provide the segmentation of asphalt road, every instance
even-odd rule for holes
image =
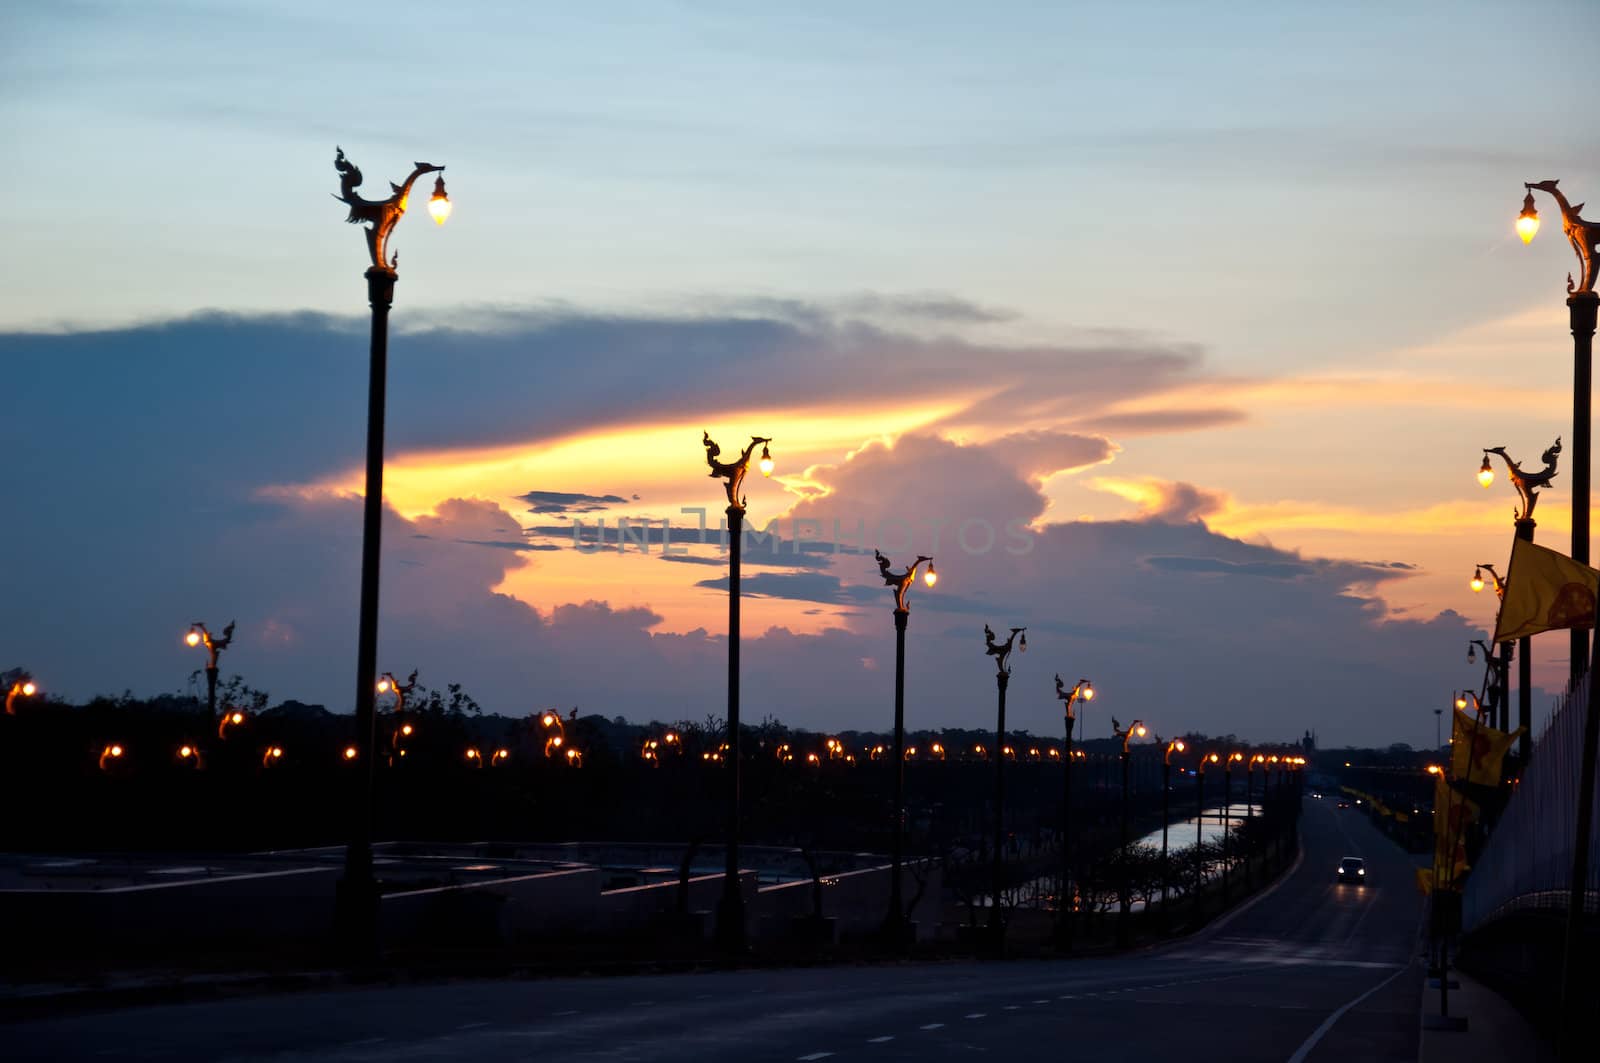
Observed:
[[[1185,942],[1111,959],[771,970],[599,979],[489,981],[366,990],[346,990],[136,1009],[0,1027],[0,1054],[9,1060],[51,1059],[780,1061],[842,1063],[987,1057],[1008,1060],[1352,1061],[1416,1060],[1422,976],[1416,945],[1421,910],[1410,859],[1353,810],[1339,811],[1327,800],[1306,800],[1303,861],[1278,887],[1212,930]],[[1345,854],[1365,857],[1371,886],[1336,886],[1333,869]]]

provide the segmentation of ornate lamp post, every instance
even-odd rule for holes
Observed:
[[[883,581],[895,594],[896,665],[894,699],[894,787],[892,841],[892,869],[889,909],[884,926],[886,938],[897,947],[904,943],[907,927],[903,904],[901,877],[902,871],[904,822],[904,766],[907,759],[904,738],[905,639],[909,613],[907,598],[920,566],[927,561],[925,581],[930,588],[938,581],[932,557],[921,555],[906,569],[900,572],[892,572],[890,560],[875,549],[875,556]]]
[[[1174,752],[1183,753],[1187,749],[1185,744],[1180,738],[1167,743],[1163,759],[1162,778],[1163,809],[1162,824],[1162,914],[1163,924],[1167,919],[1168,888],[1170,883],[1169,864],[1168,835],[1170,813],[1169,809],[1171,756]]]
[[[1226,909],[1229,898],[1229,836],[1231,825],[1231,770],[1234,763],[1244,761],[1244,755],[1236,751],[1229,754],[1224,763],[1223,831],[1222,836],[1222,888],[1223,908]]]
[[[1567,287],[1570,325],[1574,341],[1574,489],[1572,525],[1572,558],[1587,565],[1589,558],[1590,417],[1593,340],[1600,300],[1594,288],[1600,259],[1600,222],[1587,221],[1578,214],[1584,204],[1572,206],[1558,189],[1556,179],[1524,184],[1528,191],[1516,226],[1525,243],[1531,241],[1539,226],[1531,191],[1544,191],[1556,200],[1561,211],[1564,232],[1579,260],[1581,280],[1575,285],[1569,272]],[[1581,1052],[1577,968],[1593,810],[1592,795],[1595,787],[1597,750],[1600,745],[1600,710],[1592,695],[1584,730],[1562,990],[1562,1017],[1561,1046],[1564,1054]],[[1587,635],[1581,628],[1571,630],[1571,675],[1576,679],[1592,663],[1587,654]],[[1529,740],[1525,731],[1522,744],[1525,749]]]
[[[1596,292],[1597,250],[1600,246],[1600,223],[1581,219],[1582,202],[1574,208],[1558,188],[1557,179],[1525,183],[1525,199],[1516,226],[1525,244],[1531,242],[1540,227],[1532,193],[1535,189],[1546,193],[1556,200],[1562,215],[1563,230],[1579,260],[1581,280],[1575,284],[1569,272],[1567,286],[1570,327],[1574,340],[1572,558],[1584,564],[1589,563],[1592,348],[1600,299]],[[1579,677],[1587,667],[1587,635],[1583,629],[1575,628],[1571,630],[1571,677]]]
[[[994,657],[997,669],[996,678],[998,697],[995,748],[994,839],[990,925],[996,949],[1003,947],[1005,925],[1002,910],[1004,827],[1005,699],[1010,672],[1009,661],[1013,646],[1021,635],[1017,649],[1026,652],[1025,628],[1011,628],[1009,637],[1002,643],[997,642],[991,628],[985,624],[986,655]]]
[[[391,185],[394,193],[385,200],[369,200],[356,193],[364,177],[337,147],[334,166],[340,177],[339,199],[350,207],[346,222],[367,225],[364,234],[371,263],[365,273],[372,316],[370,346],[366,458],[355,716],[358,749],[367,752],[360,771],[359,790],[352,807],[351,837],[338,890],[337,913],[341,941],[352,955],[367,956],[376,951],[378,897],[373,875],[371,846],[373,794],[375,782],[375,700],[387,359],[387,323],[397,277],[398,256],[387,251],[390,234],[406,211],[412,184],[425,173],[439,173],[428,211],[441,225],[451,210],[442,175],[444,167],[418,161],[402,185]]]
[[[207,664],[205,668],[208,693],[207,702],[208,722],[216,722],[216,688],[218,676],[218,655],[230,645],[236,623],[231,621],[224,629],[220,638],[214,637],[202,622],[193,622],[185,638],[185,644],[192,648],[203,644],[207,652]]]
[[[1492,654],[1491,648],[1481,640],[1473,640],[1474,644],[1483,649],[1486,663],[1494,680],[1492,684],[1486,684],[1486,692],[1492,695],[1493,702],[1498,708],[1498,729],[1510,731],[1509,671],[1513,656],[1514,643],[1508,641],[1500,644],[1498,659]],[[1482,574],[1487,571],[1493,583],[1494,591],[1498,600],[1504,600],[1505,586],[1492,563],[1480,563],[1475,569],[1474,575],[1469,584],[1474,593],[1481,592],[1485,585]],[[1470,643],[1468,663],[1475,663],[1475,655]]]
[[[1126,730],[1113,718],[1114,735],[1122,741],[1120,756],[1121,778],[1120,840],[1119,913],[1117,932],[1119,943],[1126,944],[1128,937],[1128,919],[1130,912],[1129,868],[1129,820],[1128,816],[1130,743],[1132,737],[1145,737],[1147,729],[1141,720],[1134,720]]]
[[[415,726],[404,718],[406,698],[416,688],[418,671],[414,669],[405,683],[399,682],[391,672],[382,673],[377,682],[376,691],[378,695],[393,694],[395,700],[390,712],[393,724],[390,734],[390,750],[387,761],[392,768],[397,757],[403,758],[407,753],[402,744],[415,733]]]
[[[38,688],[31,674],[21,669],[15,669],[0,676],[0,685],[4,685],[6,690],[5,711],[7,715],[15,715],[15,703],[19,697],[31,698],[37,694]]]
[[[1074,706],[1079,700],[1092,701],[1096,693],[1089,678],[1082,678],[1068,690],[1058,672],[1055,676],[1056,697],[1064,703],[1065,742],[1062,753],[1063,763],[1063,788],[1061,822],[1061,894],[1058,905],[1057,939],[1064,949],[1070,949],[1072,940],[1074,892],[1071,880],[1071,860],[1070,856],[1072,768],[1074,753],[1072,746],[1075,718]]]
[[[1557,473],[1557,465],[1562,448],[1559,437],[1543,454],[1544,469],[1538,472],[1523,472],[1519,463],[1512,460],[1503,447],[1484,448],[1483,464],[1479,471],[1479,480],[1486,489],[1492,481],[1492,468],[1488,477],[1483,472],[1489,466],[1489,453],[1498,454],[1506,466],[1509,478],[1519,497],[1519,507],[1514,512],[1516,537],[1533,543],[1536,523],[1532,515],[1541,489],[1547,488]],[[1521,640],[1519,667],[1518,724],[1525,729],[1519,744],[1519,759],[1526,766],[1531,752],[1531,637]],[[1577,630],[1574,639],[1574,651],[1580,653],[1587,647],[1582,630]],[[1496,593],[1503,595],[1503,585],[1495,575]]]
[[[738,842],[740,809],[741,743],[739,707],[740,592],[740,568],[743,520],[747,501],[740,491],[755,447],[762,445],[760,467],[764,476],[770,476],[774,464],[768,448],[771,438],[754,436],[736,461],[729,463],[717,461],[721,448],[704,432],[703,441],[711,477],[723,479],[728,502],[726,509],[730,552],[728,650],[728,780],[725,878],[716,918],[716,938],[723,948],[742,951],[745,941],[745,911],[738,878]]]
[[[1197,815],[1196,820],[1196,844],[1197,858],[1195,862],[1194,905],[1197,922],[1201,907],[1201,893],[1205,860],[1199,859],[1200,847],[1203,842],[1204,795],[1207,765],[1219,763],[1219,755],[1213,751],[1198,758],[1196,772]]]

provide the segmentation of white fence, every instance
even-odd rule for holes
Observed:
[[[1469,931],[1517,910],[1532,908],[1567,909],[1575,839],[1584,724],[1590,677],[1586,674],[1556,707],[1514,794],[1468,877],[1463,896],[1463,928]],[[1597,814],[1592,824],[1585,894],[1586,912],[1600,911],[1600,818]]]

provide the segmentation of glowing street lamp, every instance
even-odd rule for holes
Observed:
[[[197,770],[203,767],[203,762],[200,750],[197,746],[185,743],[178,747],[176,754],[179,763]]]
[[[271,768],[276,766],[280,763],[284,753],[283,747],[276,745],[270,745],[264,750],[261,763],[263,768]]]
[[[930,556],[920,555],[902,572],[892,571],[889,559],[875,549],[875,557],[883,583],[894,591],[895,603],[893,614],[896,637],[896,661],[894,695],[894,731],[895,765],[893,783],[891,870],[889,908],[883,927],[886,938],[897,947],[904,943],[907,928],[901,885],[905,812],[904,805],[904,762],[906,758],[904,727],[905,642],[909,613],[908,594],[915,582],[918,570],[925,561],[929,565],[924,579],[931,588],[938,579]]]
[[[1078,701],[1091,701],[1096,694],[1089,678],[1081,678],[1068,690],[1058,672],[1055,676],[1056,698],[1063,702],[1065,741],[1063,749],[1063,785],[1061,809],[1061,895],[1058,901],[1057,941],[1064,951],[1071,949],[1074,923],[1072,899],[1075,895],[1071,880],[1071,824],[1072,764],[1075,754],[1072,745],[1076,718],[1074,708]],[[1076,753],[1081,759],[1081,750]]]
[[[101,771],[109,771],[111,764],[120,760],[125,754],[124,747],[119,743],[111,743],[105,745],[99,757],[98,764]]]
[[[1203,842],[1203,832],[1205,785],[1208,766],[1218,764],[1221,757],[1215,752],[1199,756],[1196,768],[1196,788],[1197,804],[1196,827],[1196,849],[1197,855]],[[1197,858],[1195,862],[1194,903],[1196,914],[1200,912],[1204,861]]]
[[[1518,496],[1519,506],[1514,511],[1515,537],[1530,543],[1534,541],[1536,524],[1533,514],[1541,490],[1549,487],[1556,474],[1562,445],[1559,437],[1542,455],[1544,468],[1536,472],[1524,472],[1519,463],[1511,459],[1503,446],[1485,448],[1479,479],[1487,487],[1482,470],[1489,467],[1489,454],[1498,454],[1506,466],[1509,479]],[[1587,498],[1588,484],[1587,423],[1578,444],[1583,453],[1574,453],[1575,476],[1574,491],[1574,558],[1587,562]],[[1532,679],[1531,670],[1531,638],[1523,638],[1521,642],[1519,669],[1518,721],[1524,729],[1518,752],[1525,764],[1530,751]],[[1574,627],[1572,634],[1573,669],[1571,673],[1575,679],[1583,671],[1580,659],[1587,645],[1583,631]],[[1578,505],[1583,507],[1583,555],[1578,555]],[[1481,572],[1476,570],[1472,586],[1475,591],[1482,586]],[[1502,656],[1508,671],[1511,652],[1509,647],[1502,647]],[[1509,730],[1509,707],[1507,703],[1500,723]],[[1495,575],[1496,593],[1503,596],[1504,586]],[[1488,568],[1493,576],[1492,566],[1478,565],[1477,570]],[[1586,383],[1583,388],[1586,403],[1588,387]],[[1581,503],[1577,496],[1581,487]]]
[[[1186,751],[1186,744],[1179,738],[1167,743],[1163,759],[1162,784],[1163,807],[1162,826],[1162,914],[1163,925],[1167,920],[1167,908],[1169,883],[1168,832],[1170,816],[1169,808],[1171,759],[1174,752],[1181,753]]]
[[[547,710],[539,716],[538,724],[546,736],[544,744],[544,756],[549,759],[561,751],[566,738],[564,724],[558,712]]]
[[[1561,212],[1563,232],[1578,258],[1579,280],[1575,283],[1569,272],[1567,286],[1570,328],[1574,344],[1573,432],[1574,449],[1571,558],[1584,564],[1589,563],[1592,348],[1600,299],[1595,290],[1597,265],[1600,261],[1600,223],[1581,218],[1582,203],[1572,206],[1558,187],[1557,179],[1525,183],[1526,194],[1515,227],[1526,245],[1538,233],[1539,221],[1531,193],[1538,189],[1555,199]],[[1576,627],[1571,630],[1571,676],[1576,679],[1587,667],[1587,637],[1585,629]],[[1529,721],[1518,720],[1525,727]]]
[[[31,675],[19,668],[5,674],[0,680],[6,689],[5,711],[7,715],[14,715],[16,702],[19,698],[33,698],[38,692],[38,687]]]
[[[246,715],[241,710],[234,708],[222,714],[217,731],[218,740],[225,740],[227,736],[227,731],[230,726],[235,727],[242,725],[245,721]]]
[[[371,263],[365,273],[372,316],[370,346],[362,552],[355,709],[357,741],[366,752],[361,793],[352,810],[351,839],[347,848],[344,873],[338,887],[337,920],[342,945],[352,954],[364,958],[376,952],[378,897],[372,866],[371,840],[376,740],[375,714],[377,634],[383,493],[384,429],[386,399],[388,316],[393,300],[398,258],[387,249],[390,235],[406,211],[413,183],[426,172],[439,174],[429,210],[438,223],[448,216],[449,206],[443,183],[443,166],[417,162],[408,178],[385,200],[367,200],[356,191],[363,181],[362,172],[336,148],[335,168],[340,177],[340,200],[350,207],[346,222],[362,224]]]
[[[230,645],[236,623],[231,621],[224,629],[220,638],[212,635],[203,623],[196,621],[191,626],[184,639],[186,645],[193,648],[203,645],[207,652],[207,662],[205,669],[208,693],[207,703],[208,723],[216,719],[216,689],[218,677],[218,655]]]
[[[995,658],[997,691],[997,723],[995,745],[1001,752],[994,758],[996,767],[994,801],[994,841],[989,928],[993,936],[993,945],[997,952],[1003,949],[1005,927],[1002,902],[1003,872],[1003,855],[1005,843],[1004,810],[1004,771],[1007,747],[1005,743],[1005,703],[1010,670],[1009,662],[1014,643],[1019,652],[1026,652],[1026,627],[1012,627],[1005,642],[997,642],[993,630],[985,624],[986,655]]]
[[[722,449],[703,431],[703,446],[711,477],[723,479],[728,504],[726,509],[729,543],[728,707],[727,720],[731,768],[728,774],[725,876],[716,918],[716,939],[724,949],[737,952],[744,949],[746,934],[746,915],[738,878],[738,857],[741,769],[741,726],[739,710],[740,586],[743,521],[747,507],[742,487],[755,446],[762,445],[760,467],[764,476],[770,476],[774,465],[769,449],[770,437],[753,436],[736,461],[724,463],[718,460]]]
[[[1229,896],[1229,847],[1231,828],[1231,772],[1233,764],[1244,761],[1244,755],[1239,751],[1230,752],[1224,762],[1224,790],[1222,846],[1222,889],[1223,905],[1226,909]]]
[[[1129,934],[1128,920],[1131,910],[1131,900],[1128,877],[1129,869],[1128,851],[1130,842],[1128,810],[1129,806],[1129,787],[1130,741],[1135,737],[1146,737],[1147,729],[1142,721],[1136,719],[1124,730],[1113,717],[1114,735],[1122,740],[1120,756],[1121,766],[1121,851],[1119,882],[1119,917],[1117,927],[1117,935],[1120,943],[1126,944]]]

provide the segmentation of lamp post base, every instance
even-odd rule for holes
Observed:
[[[746,951],[747,936],[746,931],[746,910],[742,896],[735,894],[725,894],[719,901],[716,913],[715,942],[721,950],[739,955]]]
[[[336,883],[335,912],[335,932],[341,960],[349,965],[359,965],[374,962],[378,957],[378,922],[379,894],[376,881],[370,877],[355,877],[347,874]]]

